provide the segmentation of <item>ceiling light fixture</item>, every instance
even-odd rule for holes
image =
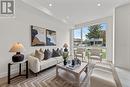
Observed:
[[[96,5],[100,7],[102,5],[99,3]]]
[[[101,5],[101,3],[98,3],[97,6],[100,7]]]
[[[52,7],[52,4],[50,2],[49,6]]]

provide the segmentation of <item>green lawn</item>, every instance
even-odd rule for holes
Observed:
[[[106,52],[102,52],[102,59],[106,59]]]

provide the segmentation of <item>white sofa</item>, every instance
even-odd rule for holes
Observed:
[[[28,58],[29,65],[29,69],[35,73],[37,76],[37,72],[38,73],[43,70],[55,65],[64,61],[62,57],[63,56],[49,58],[49,59],[41,61],[39,61],[39,59],[33,56],[35,55],[31,54]]]
[[[117,74],[115,70],[113,65],[109,63],[105,64],[106,63],[99,63],[95,64],[94,68],[90,77],[90,87],[122,87],[122,86],[119,79]]]

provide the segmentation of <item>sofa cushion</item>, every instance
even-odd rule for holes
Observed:
[[[64,61],[63,57],[61,56],[56,57],[55,58],[57,61],[57,63],[60,63]]]
[[[35,57],[39,59],[39,61],[42,61],[44,58],[44,54],[37,50],[35,50]]]
[[[90,56],[91,59],[100,59],[100,57],[98,56]]]
[[[40,69],[42,70],[50,67],[57,64],[57,60],[54,58],[49,58],[49,59],[41,61],[40,64]]]

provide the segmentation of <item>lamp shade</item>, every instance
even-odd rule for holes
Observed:
[[[10,50],[8,51],[11,52],[23,52],[24,51],[24,47],[21,43],[17,42],[18,43],[13,44]]]
[[[67,48],[68,46],[66,42],[63,46],[63,47]]]

